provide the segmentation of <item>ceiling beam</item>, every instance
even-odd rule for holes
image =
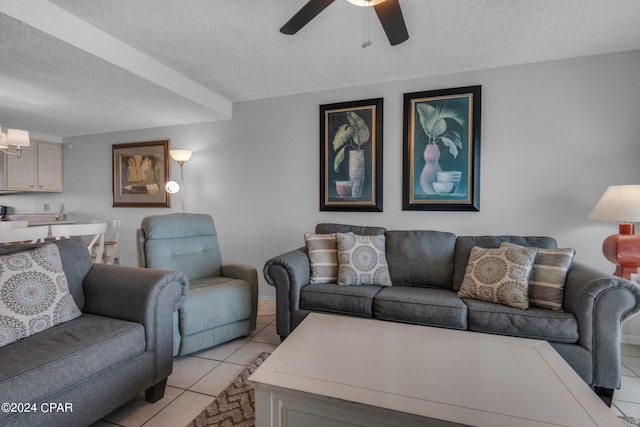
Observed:
[[[153,83],[207,108],[212,111],[212,120],[221,120],[232,119],[232,102],[195,82],[151,57],[135,49],[59,7],[45,0],[1,0],[0,5],[0,12],[39,30]]]

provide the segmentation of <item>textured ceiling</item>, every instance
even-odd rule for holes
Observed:
[[[337,0],[294,36],[286,36],[277,31],[307,0],[0,0],[0,125],[58,137],[228,119],[233,102],[434,75],[613,52],[640,49],[640,0],[400,0],[410,37],[407,42],[391,48],[374,11]],[[372,47],[361,49],[368,22]]]

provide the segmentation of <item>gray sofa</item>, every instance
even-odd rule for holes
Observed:
[[[342,286],[332,283],[310,285],[310,263],[305,246],[268,260],[263,268],[266,282],[276,288],[277,332],[283,340],[313,310],[431,326],[546,340],[609,405],[615,389],[620,387],[620,348],[621,322],[640,312],[640,288],[628,281],[599,271],[574,261],[568,272],[565,285],[563,311],[532,308],[525,310],[457,296],[462,283],[472,247],[496,248],[503,242],[555,250],[557,241],[549,237],[497,236],[456,236],[452,233],[422,230],[408,231],[389,231],[380,227],[364,227],[336,224],[317,224],[316,233],[352,232],[363,235],[386,234],[386,254],[392,284],[389,288],[371,285]]]
[[[0,412],[0,426],[86,426],[96,421],[144,391],[147,402],[155,402],[163,396],[167,378],[172,370],[172,315],[184,301],[189,281],[183,273],[91,263],[85,243],[78,238],[56,241],[70,292],[82,314],[74,319],[34,334],[0,348],[0,403],[15,403]],[[0,247],[0,255],[35,248],[37,244]]]

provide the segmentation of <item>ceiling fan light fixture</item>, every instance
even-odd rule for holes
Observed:
[[[381,3],[385,1],[386,0],[346,0],[349,2],[355,5],[363,7],[369,7],[374,6]]]
[[[399,0],[347,0],[353,4],[360,6],[368,6],[373,7],[392,47],[408,40],[409,36],[400,5]],[[308,0],[305,4],[280,30],[281,34],[294,35],[336,0]]]

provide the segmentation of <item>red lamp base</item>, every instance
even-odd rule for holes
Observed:
[[[640,236],[635,235],[635,229],[634,224],[625,223],[619,225],[619,234],[612,235],[606,238],[602,247],[603,253],[608,260],[617,266],[614,275],[628,279],[631,273],[638,273],[638,267],[640,267]]]

